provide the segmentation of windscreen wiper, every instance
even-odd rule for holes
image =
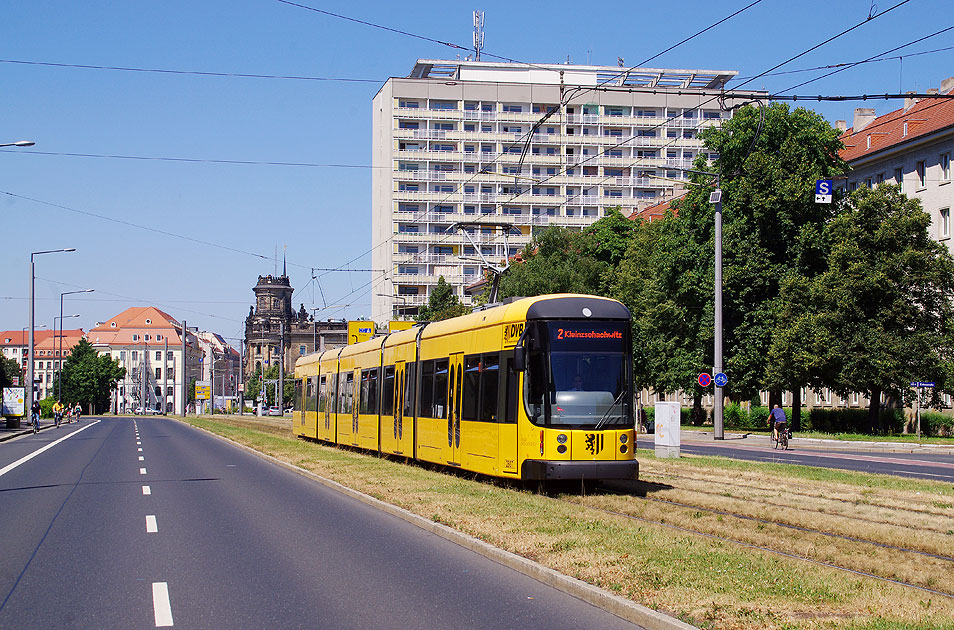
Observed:
[[[607,419],[610,413],[616,405],[620,403],[623,397],[626,393],[626,389],[623,389],[614,401],[594,427],[594,430],[599,429]]]

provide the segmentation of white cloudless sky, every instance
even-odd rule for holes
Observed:
[[[370,313],[369,272],[320,273],[320,292],[310,269],[339,267],[370,250],[371,100],[387,77],[407,75],[417,58],[454,59],[461,50],[269,0],[223,0],[144,2],[33,0],[4,3],[0,25],[0,143],[33,139],[36,147],[0,150],[0,329],[18,329],[27,324],[30,251],[74,247],[76,252],[36,257],[36,322],[52,328],[61,292],[93,287],[96,293],[66,297],[67,326],[89,328],[130,306],[153,305],[200,328],[240,339],[258,275],[273,273],[286,255],[297,308],[331,306],[318,317],[355,318]],[[473,9],[485,10],[484,61],[490,54],[536,63],[636,64],[749,4],[753,0],[601,3],[581,2],[324,2],[300,0],[305,5],[466,47],[471,45]],[[954,25],[950,0],[912,0],[888,13],[901,0],[765,1],[645,65],[658,68],[737,70],[741,77],[754,76],[875,14],[860,28],[779,69],[785,71],[859,61]],[[916,54],[954,46],[954,30],[889,54],[906,58],[863,64],[795,90],[800,95],[880,94],[927,90],[954,73],[954,50]],[[901,106],[897,100],[835,103],[799,102],[830,120],[851,119],[855,106],[873,107],[881,114]],[[776,92],[831,70],[768,76],[746,86]],[[44,65],[36,63],[300,77],[310,80],[123,71]],[[351,263],[353,270],[371,267],[367,254]],[[147,159],[121,159],[67,154],[133,156]],[[318,78],[364,79],[369,81],[325,81]]]

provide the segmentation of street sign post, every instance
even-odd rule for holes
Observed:
[[[915,410],[917,433],[917,437],[920,444],[921,436],[920,407],[921,405],[922,390],[926,388],[931,388],[935,387],[935,382],[918,381],[916,382],[911,382],[910,386],[919,390],[916,397],[916,406]]]
[[[728,375],[722,372],[718,372],[714,377],[714,382],[717,387],[725,387],[728,382]]]
[[[816,180],[815,191],[815,203],[832,203],[832,198],[833,184],[832,180]]]
[[[711,383],[712,379],[708,373],[700,373],[698,378],[698,382],[700,386],[704,387],[708,387]]]

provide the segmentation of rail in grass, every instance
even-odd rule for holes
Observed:
[[[562,294],[519,299],[457,318],[425,324],[349,346],[302,357],[296,362],[293,431],[298,436],[401,456],[498,477],[527,480],[600,479],[635,479],[638,473],[633,415],[632,361],[629,311],[618,301],[592,296]]]

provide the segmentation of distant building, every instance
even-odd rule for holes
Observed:
[[[186,332],[186,348],[184,358],[182,350],[182,324],[160,309],[151,306],[129,308],[105,322],[98,323],[87,335],[89,342],[102,354],[109,355],[127,370],[114,393],[111,408],[111,413],[131,413],[140,407],[165,413],[182,414],[186,401],[183,396],[184,388],[194,380],[201,380],[202,364],[200,360],[203,356],[196,333],[191,329]]]
[[[371,317],[376,323],[416,315],[442,275],[464,304],[472,304],[473,292],[462,289],[481,280],[483,270],[478,254],[498,264],[525,248],[536,228],[556,225],[580,230],[604,216],[610,208],[620,207],[625,216],[673,195],[677,185],[685,182],[694,159],[705,150],[699,132],[728,118],[734,102],[729,99],[724,110],[714,97],[736,71],[639,69],[561,64],[529,64],[419,59],[408,76],[388,79],[372,100],[372,268],[384,271],[373,281]],[[467,237],[454,226],[460,223]]]
[[[255,305],[250,307],[245,324],[245,339],[244,368],[246,382],[259,366],[264,370],[284,359],[284,370],[286,375],[292,374],[297,360],[300,356],[330,348],[336,348],[347,344],[347,321],[315,321],[302,304],[297,312],[293,310],[291,300],[294,292],[286,273],[279,276],[259,276],[253,291],[255,295]]]
[[[931,217],[931,236],[954,252],[952,241],[951,210],[954,205],[954,186],[952,182],[951,157],[954,152],[954,101],[947,99],[905,99],[904,107],[877,117],[871,108],[855,108],[852,128],[845,129],[845,121],[837,121],[836,126],[845,130],[841,138],[846,147],[839,153],[852,167],[845,184],[850,192],[860,186],[874,187],[883,182],[901,185],[903,193],[910,197],[919,199],[925,212]],[[954,77],[943,80],[939,89],[928,90],[928,93],[951,94],[954,89]]]
[[[220,334],[206,331],[201,331],[196,333],[201,351],[203,355],[200,361],[201,369],[201,375],[200,380],[209,381],[211,386],[216,408],[227,408],[226,401],[231,400],[237,404],[239,394],[240,374],[240,353],[230,346]]]
[[[54,394],[55,374],[59,373],[63,361],[70,356],[73,346],[85,336],[82,329],[60,331],[42,330],[34,330],[34,349],[35,353],[34,376],[36,383],[38,397],[41,399]],[[22,367],[21,385],[25,384],[29,338],[29,331],[15,330],[13,331],[0,331],[0,347],[5,358],[16,360]]]

